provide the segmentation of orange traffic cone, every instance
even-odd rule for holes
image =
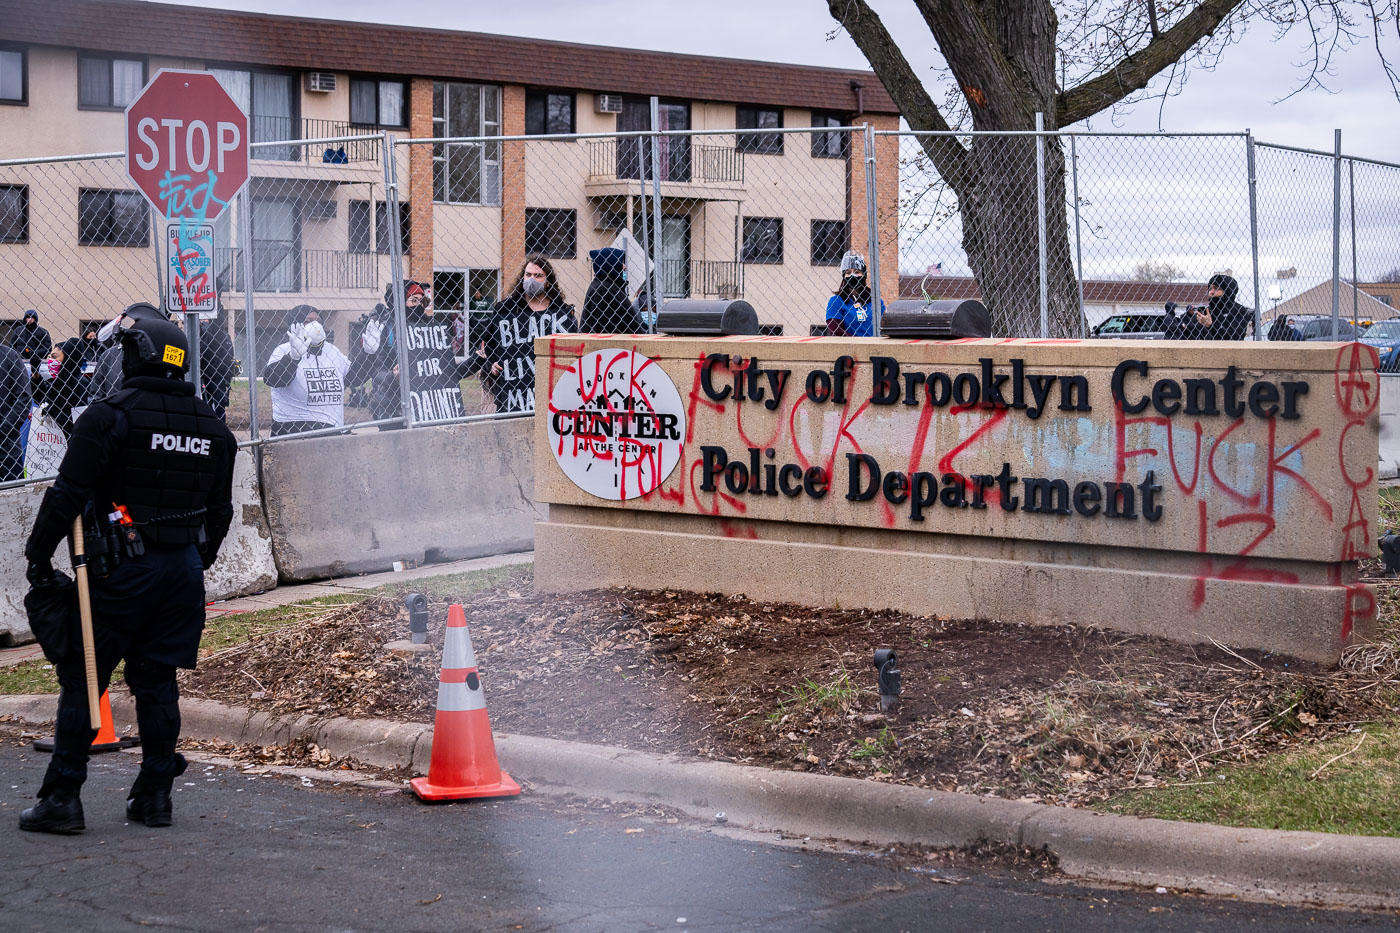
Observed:
[[[448,615],[430,765],[428,777],[411,780],[411,788],[420,799],[432,801],[519,795],[521,787],[499,767],[476,662],[462,605],[451,605]]]
[[[140,745],[139,737],[118,737],[115,732],[110,700],[109,691],[104,691],[100,700],[101,716],[101,725],[98,733],[89,748],[90,753],[112,751]],[[53,748],[53,739],[40,739],[33,742],[36,750],[52,752]]]

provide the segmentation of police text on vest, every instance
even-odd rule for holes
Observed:
[[[167,434],[153,433],[150,450],[161,449],[167,451],[209,456],[211,442],[210,438],[204,438]]]

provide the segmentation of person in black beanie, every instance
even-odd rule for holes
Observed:
[[[627,283],[626,255],[623,249],[610,247],[594,250],[589,253],[594,275],[585,295],[580,326],[581,332],[605,334],[645,333],[646,329],[628,295]]]

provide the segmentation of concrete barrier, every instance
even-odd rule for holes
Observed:
[[[222,599],[264,591],[275,586],[277,581],[269,531],[262,507],[253,457],[248,452],[241,452],[236,465],[233,492],[234,519],[218,560],[205,576],[206,593],[209,600]],[[23,598],[28,589],[25,573],[24,547],[43,496],[52,483],[43,482],[0,492],[0,645],[25,643],[33,640],[23,605]],[[71,573],[65,550],[61,545],[55,557],[55,566]]]
[[[262,479],[275,559],[282,580],[295,581],[390,569],[395,561],[455,560],[532,549],[535,522],[545,516],[533,501],[533,421],[522,418],[366,434],[280,441],[263,448]]]
[[[1380,479],[1391,479],[1400,477],[1400,374],[1380,374],[1380,399],[1378,412],[1380,421],[1379,452],[1379,470],[1378,475]]]

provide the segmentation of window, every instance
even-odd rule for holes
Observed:
[[[124,109],[137,95],[145,83],[145,60],[99,56],[78,55],[78,106],[84,109]]]
[[[145,247],[149,245],[149,207],[140,192],[97,189],[78,189],[79,245]]]
[[[376,214],[375,226],[377,250],[380,254],[388,255],[391,249],[390,230],[390,215],[387,202],[376,202],[375,210]],[[404,255],[410,252],[411,204],[400,201],[399,205],[401,234],[401,251]]]
[[[501,143],[477,141],[461,143],[433,143],[434,201],[449,203],[499,205]],[[434,88],[433,133],[434,137],[487,137],[500,135],[500,88],[495,86],[449,83],[435,83]]]
[[[29,242],[29,216],[28,187],[24,185],[0,185],[0,243],[13,244],[20,244]]]
[[[537,254],[550,258],[572,258],[576,257],[577,243],[576,211],[572,209],[551,209],[527,208],[525,212],[525,250],[527,254]]]
[[[493,306],[497,296],[499,272],[496,268],[469,268],[465,269],[435,269],[433,275],[434,306],[440,310],[476,313],[489,312]]]
[[[774,129],[783,127],[783,119],[781,110],[739,106],[736,113],[736,126],[739,130],[750,129]],[[763,154],[783,154],[783,134],[746,134],[741,132],[736,135],[736,147],[740,152]]]
[[[257,72],[235,69],[209,68],[211,72],[244,112],[249,115],[250,141],[254,143],[280,141],[302,138],[298,131],[297,110],[299,99],[293,75],[286,73]],[[291,161],[300,158],[301,147],[296,146],[260,147],[250,149],[252,159]]]
[[[348,251],[354,253],[368,253],[373,252],[371,211],[369,201],[363,200],[351,200],[348,205],[349,232],[348,237]]]
[[[745,217],[743,223],[742,262],[758,264],[781,264],[783,260],[783,220],[779,218]]]
[[[360,125],[400,127],[407,126],[405,110],[406,91],[404,82],[400,81],[352,78],[350,85],[350,123]]]
[[[811,224],[810,250],[811,254],[811,264],[824,266],[839,265],[842,257],[847,248],[848,224],[844,221],[813,220]]]
[[[845,159],[849,151],[849,132],[818,132],[811,135],[811,157],[817,158]],[[839,114],[812,112],[812,127],[837,127],[846,125],[844,117]]]
[[[575,98],[572,93],[557,92],[538,90],[526,90],[525,133],[529,135],[568,134],[575,132],[574,105]]]
[[[23,49],[0,48],[0,104],[27,104],[27,52]]]

